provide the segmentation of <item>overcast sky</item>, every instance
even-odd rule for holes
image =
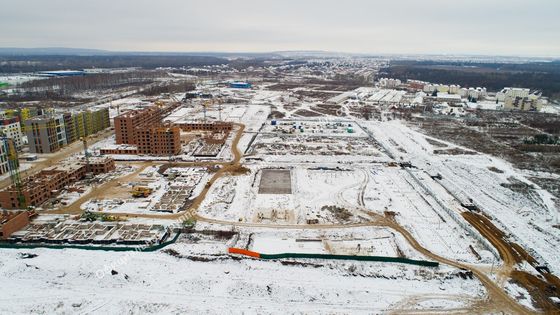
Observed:
[[[164,0],[0,0],[0,47],[57,47],[90,48],[125,51],[204,51],[259,52],[290,50],[319,50],[364,53],[414,53],[560,56],[560,0],[347,0]]]

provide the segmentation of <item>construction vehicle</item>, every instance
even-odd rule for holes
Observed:
[[[153,191],[153,189],[148,187],[142,186],[135,186],[132,191],[131,193],[134,198],[145,198],[149,196]]]
[[[160,108],[164,108],[166,106],[165,102],[161,101],[162,100],[158,100],[154,102],[155,105]]]

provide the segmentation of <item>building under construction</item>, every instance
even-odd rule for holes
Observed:
[[[96,175],[109,172],[115,169],[115,163],[113,159],[109,158],[89,158],[89,171],[87,162],[81,161],[78,163],[67,163],[57,165],[44,169],[36,175],[29,177],[22,181],[19,189],[15,184],[1,191],[0,192],[0,207],[7,209],[12,209],[25,208],[29,206],[37,207],[50,198],[59,194],[62,189],[80,180],[85,178],[88,172]]]
[[[161,155],[176,155],[181,152],[180,129],[171,125],[162,125],[162,118],[177,108],[180,104],[174,104],[164,108],[159,106],[153,106],[147,107],[141,110],[133,110],[120,115],[114,118],[114,122],[116,139],[116,144],[127,144],[136,146],[138,148],[118,151],[127,154],[138,154]],[[102,150],[102,154],[115,154],[117,151],[108,150]]]
[[[181,151],[180,130],[178,127],[166,126],[160,126],[162,127],[142,128],[137,131],[137,149],[139,154],[160,155],[178,155]]]
[[[18,231],[22,229],[28,225],[30,217],[30,212],[26,211],[15,212],[11,211],[0,212],[0,239],[4,240],[9,238],[13,233]]]
[[[25,123],[30,152],[35,153],[50,153],[55,152],[64,146],[78,140],[82,137],[88,136],[110,127],[109,113],[108,109],[101,109],[96,111],[88,111],[72,114],[68,113],[61,115],[46,114],[28,119]]]

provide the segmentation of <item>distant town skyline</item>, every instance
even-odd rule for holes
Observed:
[[[53,0],[4,0],[0,14],[0,26],[3,30],[0,47],[67,47],[101,49],[116,51],[207,52],[257,52],[313,50],[354,53],[387,54],[455,54],[525,56],[560,56],[560,21],[556,18],[560,9],[560,2],[555,0],[524,1],[512,0],[484,1],[480,0],[460,1],[431,0],[419,1],[378,1],[356,0],[342,1],[326,0],[318,2],[287,0],[283,1],[249,0],[235,2],[214,0],[205,1],[175,0],[149,1],[145,0],[91,1]]]

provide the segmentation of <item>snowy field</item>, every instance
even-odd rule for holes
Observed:
[[[527,249],[536,258],[546,264],[556,273],[560,272],[560,258],[557,254],[557,250],[560,246],[560,230],[551,226],[556,222],[560,210],[556,204],[552,195],[527,179],[523,171],[516,169],[509,163],[497,158],[482,154],[472,155],[447,155],[433,154],[433,150],[441,149],[440,145],[436,147],[427,141],[428,137],[403,125],[400,121],[395,121],[380,124],[376,123],[363,124],[375,134],[375,138],[397,158],[412,161],[414,165],[431,173],[431,174],[442,174],[441,187],[467,202],[470,198],[485,213],[493,218],[493,222],[509,235],[511,239]],[[531,185],[535,188],[527,193],[516,192],[502,185],[510,183],[511,179]],[[453,144],[437,140],[446,147],[464,149]],[[503,173],[494,172],[490,169],[494,168]]]
[[[225,255],[226,244],[209,241],[200,241],[196,244],[185,240],[169,247],[177,257],[171,256],[169,252],[143,253],[136,252],[124,253],[96,251],[36,249],[28,252],[39,256],[25,260],[19,250],[0,250],[0,281],[11,288],[1,298],[0,313],[44,313],[48,314],[87,313],[108,314],[137,313],[148,314],[203,313],[217,314],[232,313],[349,313],[383,313],[390,309],[424,308],[429,309],[468,307],[484,294],[482,286],[475,280],[463,280],[455,275],[456,270],[448,268],[435,269],[398,265],[386,265],[382,263],[307,261],[313,266],[299,265],[285,265],[275,261],[258,261],[250,259],[234,260]],[[409,305],[408,300],[420,297],[421,305]],[[211,261],[193,261],[193,257],[205,258]],[[207,255],[214,251],[216,255]]]

